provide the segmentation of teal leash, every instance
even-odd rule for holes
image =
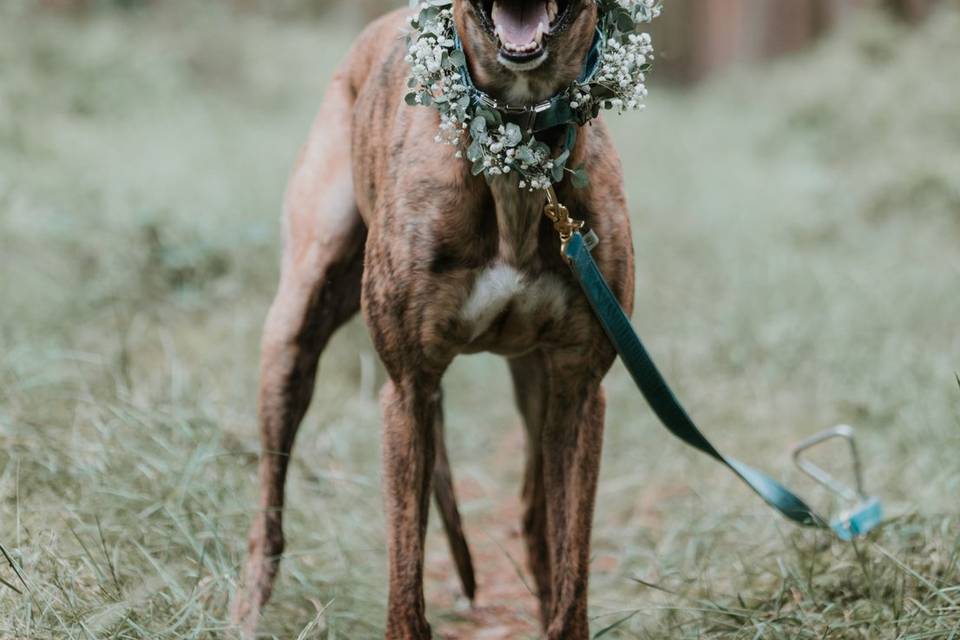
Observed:
[[[791,521],[803,526],[831,530],[841,539],[848,540],[864,535],[881,523],[883,512],[879,500],[860,494],[860,501],[850,510],[831,523],[790,490],[766,474],[735,459],[722,454],[701,432],[680,403],[657,368],[592,257],[591,251],[596,242],[596,236],[591,232],[585,236],[574,229],[562,243],[562,249],[596,316],[643,396],[666,428],[676,437],[728,467],[770,506]]]

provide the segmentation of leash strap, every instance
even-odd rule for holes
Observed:
[[[675,396],[657,368],[593,259],[590,247],[580,231],[574,231],[563,247],[564,254],[596,315],[642,394],[665,427],[675,436],[730,468],[739,477],[769,505],[790,520],[803,526],[830,529],[828,522],[796,495],[771,477],[737,460],[723,455],[708,440],[697,427]]]

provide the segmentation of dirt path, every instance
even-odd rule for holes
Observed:
[[[526,567],[526,559],[520,527],[522,509],[519,497],[519,486],[511,488],[504,482],[498,485],[484,484],[467,475],[457,481],[457,493],[461,505],[476,501],[488,500],[496,505],[480,513],[467,514],[465,525],[477,576],[477,598],[472,609],[463,598],[456,572],[443,535],[434,535],[428,546],[426,562],[426,596],[429,616],[438,636],[447,640],[519,640],[538,637],[540,632],[536,598],[533,594],[533,584]],[[522,451],[523,445],[520,427],[508,434],[499,448],[506,453]],[[490,475],[500,482],[507,473],[501,474],[496,471]],[[497,454],[496,460],[511,459]]]
[[[467,512],[464,517],[466,534],[469,542],[477,576],[477,599],[472,609],[463,597],[457,575],[442,530],[437,526],[428,538],[425,572],[425,588],[429,619],[438,637],[448,640],[525,640],[541,638],[538,607],[532,579],[527,569],[524,545],[520,527],[522,510],[519,480],[515,478],[516,470],[502,461],[514,460],[524,446],[522,428],[518,425],[505,434],[491,459],[493,467],[483,480],[454,469],[458,499],[461,506],[483,504],[492,506]],[[635,499],[635,508],[620,514],[624,521],[615,524],[623,527],[628,520],[639,522],[652,531],[661,532],[664,526],[660,506],[665,500],[688,494],[690,490],[686,484],[672,483],[666,486],[652,482]],[[620,561],[615,555],[595,549],[591,564],[591,579],[608,577],[620,572]]]

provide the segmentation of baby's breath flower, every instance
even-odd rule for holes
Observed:
[[[548,146],[538,141],[532,131],[524,131],[516,124],[503,121],[502,115],[486,110],[475,102],[464,69],[463,52],[456,47],[452,1],[424,0],[418,5],[419,13],[407,19],[410,26],[405,60],[410,67],[410,91],[405,100],[412,105],[433,105],[439,112],[440,123],[434,141],[456,147],[454,157],[472,162],[474,173],[483,173],[491,177],[516,173],[519,189],[545,189],[571,171],[566,166],[570,149],[553,158]],[[660,0],[597,0],[607,38],[602,44],[599,62],[591,78],[585,83],[574,82],[562,94],[575,114],[577,123],[583,124],[594,117],[601,108],[622,111],[643,109],[646,97],[645,74],[654,55],[649,34],[635,32],[623,24],[628,16],[634,25],[652,20],[660,14]]]

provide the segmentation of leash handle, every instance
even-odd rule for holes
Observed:
[[[812,436],[796,445],[793,450],[793,459],[797,467],[814,480],[836,494],[841,496],[849,501],[864,501],[868,499],[864,489],[862,467],[852,428],[847,425],[841,425]],[[838,438],[843,439],[848,443],[853,465],[856,486],[855,490],[835,478],[821,467],[802,456],[806,451],[829,440]]]

